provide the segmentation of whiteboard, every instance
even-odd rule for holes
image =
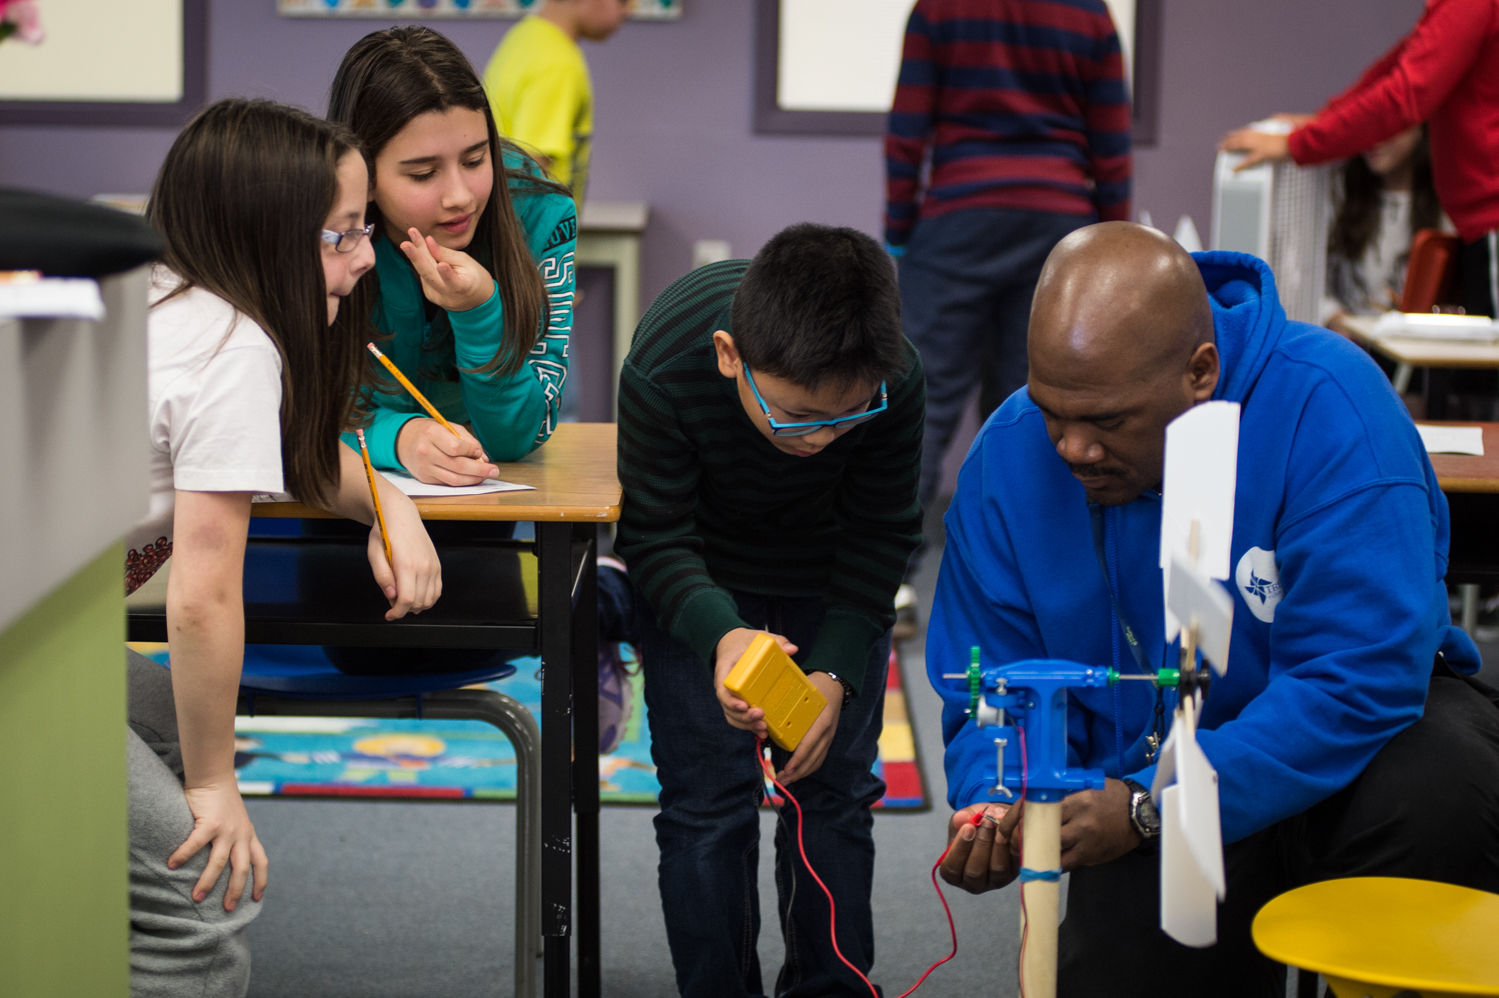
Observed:
[[[28,46],[9,38],[0,51],[0,101],[37,101],[152,103],[172,104],[184,99],[183,0],[63,0],[39,5],[46,38],[39,46]]]
[[[899,72],[904,31],[915,0],[780,0],[777,72],[777,107],[789,111],[836,111],[885,113],[890,109]],[[1131,81],[1136,0],[1105,0],[1119,34],[1124,60],[1125,80]]]

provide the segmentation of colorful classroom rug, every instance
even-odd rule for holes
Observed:
[[[468,721],[279,717],[236,717],[236,766],[241,793],[250,796],[285,796],[509,801],[515,797],[515,762],[510,743],[500,731],[485,722]],[[928,810],[930,802],[906,706],[904,679],[898,656],[893,652],[887,682],[883,729],[875,771],[887,783],[887,793],[875,806],[888,811]],[[622,743],[615,752],[600,757],[600,793],[603,804],[655,804],[659,790],[651,757],[641,678],[632,676],[632,707]],[[536,676],[539,658],[516,659],[517,674],[486,686],[515,698],[539,719],[541,688]],[[166,662],[166,645],[136,643],[130,647],[158,661]]]

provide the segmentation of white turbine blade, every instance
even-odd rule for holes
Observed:
[[[1169,571],[1168,596],[1168,612],[1181,622],[1196,622],[1198,630],[1198,646],[1204,657],[1221,677],[1226,671],[1233,616],[1233,600],[1222,585],[1208,578],[1184,560],[1173,555]]]
[[[1162,821],[1161,849],[1160,920],[1162,930],[1183,945],[1200,948],[1216,943],[1216,897],[1214,888],[1198,868],[1186,840],[1180,798],[1182,786],[1174,785],[1166,788],[1157,799]]]
[[[1212,888],[1216,898],[1221,899],[1225,896],[1226,886],[1221,833],[1217,774],[1194,738],[1184,736],[1177,747],[1178,775],[1177,789],[1184,837],[1195,866]]]
[[[1239,404],[1215,400],[1192,407],[1167,426],[1163,486],[1159,567],[1167,570],[1174,555],[1195,566],[1207,577],[1222,580],[1229,578],[1237,460]],[[1162,581],[1166,589],[1166,641],[1174,640],[1181,625],[1170,609],[1169,576]],[[1192,556],[1190,541],[1193,520],[1200,526],[1195,560]]]

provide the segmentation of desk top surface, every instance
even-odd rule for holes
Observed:
[[[1443,423],[1438,425],[1480,426],[1483,431],[1484,454],[1480,456],[1448,454],[1429,454],[1441,488],[1447,493],[1499,493],[1499,423],[1475,423],[1470,421]]]
[[[1479,368],[1484,369],[1499,368],[1499,343],[1479,343],[1411,337],[1373,337],[1372,332],[1377,316],[1339,316],[1331,327],[1391,359],[1414,367]]]
[[[423,519],[448,520],[611,522],[619,520],[622,494],[616,471],[616,425],[611,423],[565,423],[558,426],[549,441],[518,462],[499,464],[501,480],[533,486],[535,491],[520,491],[467,496],[413,498]],[[275,517],[329,518],[334,515],[296,502],[255,504],[253,515]]]

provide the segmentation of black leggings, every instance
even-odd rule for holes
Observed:
[[[1456,676],[1440,663],[1430,685],[1424,717],[1390,741],[1351,785],[1304,812],[1225,847],[1228,893],[1218,912],[1218,944],[1201,950],[1179,945],[1159,930],[1159,863],[1157,854],[1137,851],[1106,864],[1072,871],[1059,943],[1059,993],[1060,998],[1209,996],[1284,996],[1286,969],[1260,954],[1249,936],[1252,919],[1264,904],[1286,890],[1320,880],[1362,876],[1412,877],[1499,892],[1499,693],[1474,680]]]

